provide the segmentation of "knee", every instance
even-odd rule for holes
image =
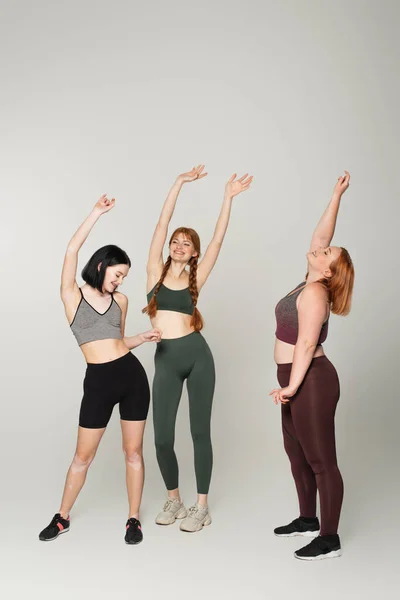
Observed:
[[[162,436],[164,437],[156,437],[155,441],[155,445],[157,454],[173,451],[174,447],[174,439],[172,438],[166,437]]]
[[[123,452],[124,452],[126,464],[134,470],[138,471],[142,469],[143,463],[142,447],[124,447]]]
[[[310,465],[315,475],[320,475],[318,476],[324,475],[330,473],[336,473],[338,470],[338,466],[336,461],[320,459],[315,459],[310,461]]]
[[[72,473],[77,473],[86,471],[89,467],[94,458],[94,454],[92,454],[85,452],[77,451],[73,459],[71,467]]]
[[[209,429],[205,430],[197,430],[199,431],[192,430],[191,432],[192,438],[194,445],[205,444],[211,444],[211,440],[210,431]]]

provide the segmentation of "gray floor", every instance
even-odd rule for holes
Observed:
[[[293,551],[303,544],[302,538],[278,539],[271,534],[272,528],[295,516],[297,512],[294,490],[286,458],[281,447],[270,448],[260,436],[260,454],[256,463],[251,443],[239,449],[233,438],[217,436],[214,478],[210,502],[213,524],[198,534],[183,534],[177,526],[161,527],[155,525],[154,518],[164,499],[163,487],[154,458],[150,426],[146,434],[147,478],[141,518],[145,537],[144,542],[138,547],[127,546],[123,541],[126,510],[123,461],[119,451],[118,421],[115,417],[93,465],[83,492],[73,512],[70,532],[49,543],[38,542],[37,535],[57,508],[72,436],[60,432],[61,449],[49,435],[41,438],[42,464],[32,463],[29,451],[20,456],[28,477],[28,489],[15,479],[16,473],[11,461],[4,460],[7,488],[12,491],[2,512],[3,575],[1,585],[3,598],[12,599],[35,595],[44,599],[130,597],[176,599],[225,598],[229,599],[302,598],[325,598],[377,598],[385,587],[385,597],[394,597],[398,550],[393,530],[395,523],[395,497],[390,492],[389,472],[395,472],[395,459],[382,470],[379,465],[387,449],[376,449],[360,463],[359,459],[353,463],[351,450],[341,443],[348,456],[341,466],[347,488],[340,531],[345,554],[339,559],[308,563],[293,559]],[[191,464],[192,457],[185,453],[180,460],[183,498],[188,505],[194,498],[194,485]],[[225,441],[231,444],[232,461],[226,463],[222,458]],[[52,445],[54,454],[48,452]]]

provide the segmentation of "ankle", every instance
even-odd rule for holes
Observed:
[[[169,500],[178,501],[180,503],[182,502],[181,498],[179,494],[170,494],[168,491],[168,498]]]
[[[59,510],[59,513],[62,518],[66,520],[69,520],[69,512],[64,512],[66,511]]]

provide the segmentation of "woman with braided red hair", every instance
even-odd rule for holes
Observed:
[[[149,316],[154,327],[162,330],[162,339],[157,345],[153,386],[153,414],[157,460],[169,495],[162,511],[156,516],[156,524],[167,525],[174,523],[176,519],[183,519],[180,530],[194,532],[211,523],[207,501],[212,468],[212,448],[210,434],[210,422],[215,380],[214,362],[211,351],[200,332],[203,327],[203,320],[197,308],[198,296],[217,260],[228,225],[233,197],[249,188],[252,180],[247,174],[238,179],[233,175],[226,185],[224,199],[213,237],[200,264],[200,242],[198,234],[192,229],[181,227],[174,232],[169,241],[169,256],[164,264],[163,249],[178,196],[184,183],[190,182],[206,177],[203,164],[178,176],[167,197],[152,239],[147,267],[148,305],[143,309]],[[178,466],[174,448],[175,425],[177,412],[185,379],[189,398],[190,425],[194,448],[194,456],[198,498],[196,503],[187,511],[180,497],[178,485]]]

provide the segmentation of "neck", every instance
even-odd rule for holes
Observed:
[[[176,279],[180,279],[182,275],[185,271],[185,269],[187,265],[173,260],[172,259],[171,264],[168,273],[172,278]]]
[[[309,268],[307,280],[307,284],[312,283],[324,278],[323,274],[310,268]]]

